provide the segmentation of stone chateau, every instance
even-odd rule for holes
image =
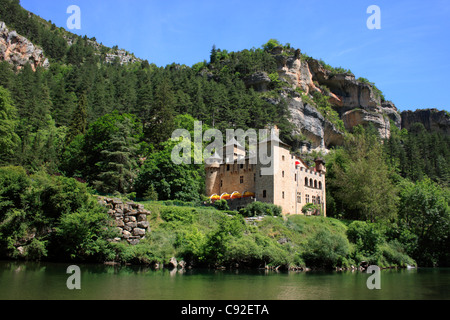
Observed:
[[[258,145],[261,150],[267,150],[268,154],[263,154],[263,160],[268,157],[272,159],[272,174],[263,174],[263,170],[267,170],[270,165],[265,164],[255,155],[249,156],[244,147],[234,139],[224,146],[224,159],[216,153],[206,161],[206,194],[213,202],[223,199],[227,200],[231,209],[238,210],[245,207],[250,203],[256,201],[274,204],[282,207],[283,215],[303,214],[302,210],[304,206],[311,203],[317,205],[321,210],[307,213],[326,216],[326,187],[325,178],[326,170],[322,159],[316,159],[316,166],[310,169],[301,158],[291,154],[289,146],[281,141],[276,133]],[[233,149],[233,154],[229,151]]]

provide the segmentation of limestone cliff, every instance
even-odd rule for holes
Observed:
[[[425,128],[429,131],[436,132],[440,132],[446,134],[450,134],[450,116],[448,112],[444,111],[440,111],[436,109],[425,109],[427,110],[406,111],[402,112],[401,117],[401,124],[402,128],[410,129],[414,123],[419,123],[423,124]]]
[[[400,114],[392,102],[383,100],[372,84],[357,80],[352,73],[339,73],[333,72],[324,67],[320,61],[302,55],[299,50],[287,52],[283,47],[276,47],[271,52],[277,62],[279,78],[284,82],[284,96],[288,102],[292,117],[292,121],[296,127],[296,131],[306,137],[311,143],[311,149],[321,149],[325,151],[331,147],[342,144],[345,133],[338,129],[335,123],[326,118],[318,111],[311,98],[316,92],[328,96],[332,106],[344,123],[345,129],[351,132],[354,127],[358,125],[366,126],[372,124],[379,132],[381,138],[389,138],[391,129],[391,119],[397,127],[401,127],[402,119]],[[255,89],[260,90],[265,90],[270,82],[267,75],[259,74],[252,77]]]
[[[19,69],[23,68],[26,64],[30,64],[32,69],[35,70],[38,66],[42,66],[46,68],[49,66],[49,61],[45,56],[43,50],[32,43],[26,38],[20,35],[15,31],[10,31],[6,26],[4,22],[0,22],[0,61],[6,61],[14,65]]]

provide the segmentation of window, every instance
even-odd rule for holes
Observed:
[[[318,189],[317,188],[318,186],[317,181],[316,179],[314,182],[314,188]]]
[[[267,191],[265,190],[263,190],[263,198],[267,198]]]
[[[285,161],[285,156],[282,156],[282,161]]]
[[[319,204],[320,206],[321,202],[321,199],[318,195],[317,200],[317,204]]]
[[[221,180],[220,185],[220,187],[223,187],[223,180]]]
[[[284,179],[285,175],[285,171],[282,171],[282,176]]]
[[[282,195],[282,199],[285,199],[285,192],[283,190]]]
[[[308,178],[305,178],[305,186],[308,186]]]
[[[305,199],[306,204],[310,203],[310,197],[311,196],[307,195],[306,194]]]
[[[314,196],[312,196],[312,203],[315,204],[316,204],[316,197]]]
[[[243,169],[244,168],[244,164],[240,164],[240,169]]]
[[[313,185],[313,181],[314,180],[310,179],[309,184],[309,185],[312,189]]]
[[[227,167],[227,171],[230,171],[230,165],[228,163]]]
[[[297,183],[297,174],[295,174],[295,180]]]
[[[243,184],[244,182],[244,176],[240,176],[240,183]]]
[[[322,182],[319,182],[319,189],[322,189]]]
[[[301,195],[301,194],[299,191],[297,194],[297,202],[300,203],[302,202]]]

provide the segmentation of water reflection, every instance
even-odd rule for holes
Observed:
[[[450,299],[450,269],[433,269],[389,270],[382,271],[381,278],[382,290],[368,290],[366,284],[369,274],[360,272],[275,272],[264,270],[249,271],[245,270],[154,270],[144,267],[127,266],[81,265],[81,290],[69,291],[66,286],[68,264],[25,263],[13,262],[0,262],[0,299],[22,299],[26,300],[39,299],[136,300],[335,300],[414,299]]]

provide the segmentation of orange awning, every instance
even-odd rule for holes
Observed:
[[[242,198],[242,196],[239,192],[235,192],[231,195],[231,199],[238,199]]]
[[[223,200],[228,200],[232,197],[230,196],[232,195],[228,194],[225,193],[221,195],[220,199]]]

